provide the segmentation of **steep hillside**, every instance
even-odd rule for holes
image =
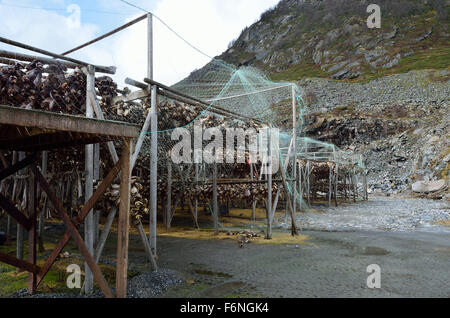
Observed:
[[[364,155],[369,174],[370,191],[382,191],[389,194],[410,189],[412,184],[417,181],[445,180],[448,186],[450,175],[450,81],[450,32],[449,28],[450,0],[379,0],[375,1],[349,0],[282,0],[275,8],[263,14],[260,21],[243,31],[226,52],[203,68],[192,73],[180,86],[186,85],[190,90],[189,81],[213,81],[229,78],[228,70],[222,66],[220,60],[236,66],[252,66],[262,70],[274,81],[296,81],[303,90],[306,107],[302,135],[334,144],[344,149],[356,151]],[[368,29],[367,24],[367,6],[371,3],[379,4],[382,11],[382,29]],[[281,117],[291,112],[290,99],[271,109]],[[437,196],[450,198],[448,190]],[[289,127],[289,120],[277,125]]]
[[[372,2],[357,0],[282,0],[275,8],[263,14],[260,21],[243,31],[236,41],[218,58],[235,65],[249,65],[264,69],[274,80],[297,80],[304,77],[330,77],[336,79],[371,79],[386,75],[420,69],[442,69],[450,66],[450,48],[448,44],[450,40],[449,22],[450,0],[386,0],[372,1],[381,6],[382,20],[381,29],[368,29],[367,24],[367,6]]]

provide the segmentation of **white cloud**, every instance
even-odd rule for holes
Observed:
[[[210,56],[217,56],[227,49],[227,45],[240,34],[243,28],[255,22],[264,11],[278,3],[280,0],[189,0],[162,0],[155,6],[154,13],[189,42]],[[210,60],[185,43],[171,32],[155,18],[154,23],[154,75],[156,80],[168,84],[172,84],[185,77],[196,68],[200,68]],[[137,80],[143,78],[146,74],[146,23],[141,23],[133,28],[124,32],[117,48],[119,59],[124,65],[130,76],[135,76]]]
[[[262,12],[276,4],[279,0],[161,0],[156,3],[153,12],[187,40],[210,56],[220,55],[226,49],[229,42],[236,38],[244,27],[250,25],[258,19]],[[29,10],[0,6],[0,13],[3,36],[18,40],[41,48],[60,53],[100,35],[99,26],[80,22],[76,6],[72,8],[71,15],[42,10]],[[114,65],[118,67],[118,72],[115,78],[122,86],[126,76],[141,80],[147,75],[147,22],[143,21],[128,29],[71,55],[72,57],[103,65]],[[192,71],[203,66],[210,60],[186,44],[155,19],[154,24],[154,76],[156,80],[170,85],[184,78]],[[117,24],[123,23],[143,14],[140,12]],[[146,1],[137,0],[133,2],[146,8]]]

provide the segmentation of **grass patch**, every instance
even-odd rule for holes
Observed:
[[[437,222],[437,224],[448,227],[450,227],[450,220],[443,220],[445,221],[441,221]]]
[[[296,81],[303,78],[324,77],[329,77],[329,74],[321,70],[319,66],[312,63],[300,63],[290,67],[284,71],[277,73],[271,75],[271,80],[276,81]]]

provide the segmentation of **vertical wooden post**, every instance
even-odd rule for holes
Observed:
[[[256,220],[256,200],[253,199],[252,204],[252,211],[251,220],[254,221]],[[254,181],[254,170],[253,163],[250,163],[250,166],[251,180]]]
[[[328,200],[328,204],[331,209],[332,194],[333,192],[333,186],[332,182],[333,176],[333,168],[331,163],[328,164],[329,168],[329,183]]]
[[[367,173],[365,170],[363,175],[364,179],[364,186],[365,196],[365,200],[368,201],[368,186]]]
[[[347,186],[347,174],[345,171],[343,175],[344,189],[345,201],[349,200],[348,199]]]
[[[156,256],[157,250],[157,205],[157,186],[158,144],[158,120],[157,97],[157,86],[148,86],[151,91],[151,107],[150,111],[151,121],[151,141],[150,164],[150,209],[149,240],[152,251]],[[148,13],[147,17],[148,37],[148,52],[147,76],[149,79],[153,79],[153,17],[151,13]]]
[[[356,180],[355,175],[355,174],[354,170],[352,170],[351,179],[352,179],[353,191],[353,200],[355,204],[357,199]]]
[[[93,183],[94,173],[93,169],[94,155],[94,145],[85,145],[85,202],[87,202],[91,197],[93,193]],[[94,111],[91,102],[90,96],[95,94],[94,88],[95,86],[95,72],[93,66],[89,66],[86,81],[86,118],[94,118]],[[94,219],[93,210],[91,210],[85,220],[85,243],[88,250],[91,255],[94,255]],[[94,282],[94,278],[91,269],[87,263],[85,263],[85,288],[84,292],[88,294],[93,292]]]
[[[267,144],[268,146],[267,172],[267,182],[268,186],[267,201],[267,228],[266,239],[268,240],[272,239],[272,222],[273,218],[272,209],[272,197],[273,193],[272,192],[273,187],[272,180],[273,164],[272,141],[271,130],[269,127],[268,132],[268,140]],[[281,170],[285,169],[281,166]]]
[[[294,155],[292,168],[293,166],[293,177],[294,181],[292,182],[293,196],[293,210],[294,216],[296,216],[297,208],[297,181],[296,183],[297,175],[297,106],[295,92],[295,87],[296,86],[292,85],[292,100],[293,122],[293,153]]]
[[[36,210],[36,179],[30,168],[30,173],[28,185],[28,214],[31,226],[28,233],[28,262],[34,265],[36,264],[36,240],[37,236],[36,217],[37,219]],[[32,295],[36,292],[37,276],[35,273],[29,273],[28,282],[28,293]]]
[[[172,205],[172,163],[170,158],[168,161],[168,174],[167,179],[168,177],[167,197],[166,216],[166,229],[168,233],[170,230],[171,217]]]
[[[45,223],[45,219],[44,218],[46,208],[46,203],[47,199],[45,197],[45,202],[43,206],[43,208],[40,214],[39,213],[38,233],[39,251],[42,252],[44,251],[43,236],[43,231]],[[42,154],[42,163],[41,167],[42,175],[47,178],[48,158],[48,151],[43,151]],[[45,192],[41,191],[41,196],[46,196]]]
[[[152,115],[151,124],[151,151],[150,158],[151,156],[150,169],[150,245],[155,256],[157,252],[157,195],[158,177],[157,179],[158,167],[158,126],[157,103],[157,86],[152,87],[151,107],[150,111]]]
[[[215,235],[219,235],[219,227],[218,225],[219,221],[219,217],[218,196],[217,175],[218,174],[217,167],[217,163],[214,163],[213,166],[213,215],[214,229]]]
[[[298,164],[299,182],[299,193],[300,205],[300,209],[303,210],[303,169],[300,163]]]
[[[308,206],[311,206],[311,172],[310,161],[307,161],[307,166],[306,170],[307,174],[306,180],[307,186],[307,198]]]
[[[19,260],[24,258],[24,229],[18,222],[17,225],[17,233],[16,252],[16,256]],[[19,162],[25,158],[25,153],[23,152],[19,152],[18,157]],[[21,191],[17,191],[16,194],[20,195]],[[19,184],[23,184],[23,183],[22,179],[19,183]],[[21,171],[20,174],[24,174]],[[23,190],[26,191],[26,189]]]
[[[194,215],[195,223],[199,224],[198,223],[198,197],[199,196],[195,195],[194,204]],[[195,163],[195,187],[199,186],[198,185],[199,177],[199,167],[198,163]]]
[[[7,230],[6,234],[8,239],[9,240],[11,236],[12,224],[12,220],[10,215],[8,215],[7,224]],[[14,179],[12,193],[12,202],[14,202],[16,193],[17,181],[18,180]],[[17,160],[17,152],[15,151],[13,151],[12,158],[12,165],[16,164]]]
[[[334,194],[335,206],[338,207],[338,195],[339,177],[339,163],[336,163],[335,170],[334,187]]]
[[[132,140],[124,139],[123,143],[121,167],[120,199],[118,229],[117,251],[116,284],[116,294],[117,298],[126,298],[127,294],[127,288],[128,256],[129,231],[130,213],[130,203],[131,181],[131,160],[133,144]]]
[[[94,180],[98,181],[100,178],[100,144],[94,144],[93,163],[93,176]],[[99,229],[100,217],[101,212],[99,211],[94,211],[94,224],[93,229],[94,233],[93,237],[94,241],[93,242],[94,246],[98,244],[97,243],[99,239],[100,233]]]

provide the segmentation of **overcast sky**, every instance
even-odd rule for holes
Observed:
[[[127,22],[144,13],[117,0],[71,0],[0,0],[0,36],[6,37],[57,53],[64,52]],[[216,56],[226,50],[228,44],[240,34],[241,30],[255,22],[263,12],[277,4],[280,0],[129,0],[134,4],[149,10],[162,19],[189,42],[210,56]],[[147,41],[146,21],[142,22],[114,36],[69,56],[96,64],[118,66],[118,72],[115,78],[122,87],[125,76],[141,80],[146,76],[146,55]],[[155,80],[171,85],[187,76],[192,71],[205,65],[209,59],[191,48],[173,34],[157,20],[154,20],[154,35],[155,59],[154,64]],[[0,42],[0,49],[17,50],[13,47]]]

